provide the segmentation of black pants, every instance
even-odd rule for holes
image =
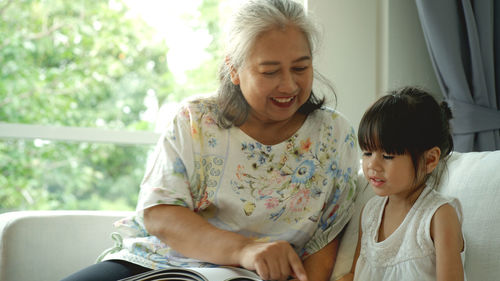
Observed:
[[[151,270],[151,269],[140,266],[126,261],[120,260],[108,260],[92,265],[77,272],[61,280],[62,281],[115,281],[124,278],[132,276]]]

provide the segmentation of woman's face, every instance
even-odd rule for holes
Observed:
[[[308,99],[311,93],[313,77],[312,57],[307,39],[297,27],[288,26],[284,29],[273,29],[263,33],[256,39],[255,43],[242,67],[231,74],[232,82],[240,86],[243,95],[251,108],[249,118],[266,123],[288,121]]]

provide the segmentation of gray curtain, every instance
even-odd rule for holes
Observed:
[[[500,150],[500,4],[499,0],[415,0],[428,49],[439,83],[445,99],[451,107],[454,117],[451,121],[455,146],[455,150],[462,152]]]

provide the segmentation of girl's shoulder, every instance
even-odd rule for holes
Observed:
[[[429,187],[425,187],[430,189],[423,199],[419,208],[423,211],[427,211],[431,213],[431,214],[435,214],[443,205],[447,205],[453,208],[457,214],[460,220],[462,219],[462,208],[460,203],[458,199],[441,193]],[[447,208],[449,207],[444,207]]]
[[[438,208],[433,215],[429,227],[430,236],[436,249],[440,249],[445,251],[449,249],[448,246],[454,248],[463,254],[465,249],[465,239],[461,230],[462,226],[461,213],[456,207],[449,203],[445,203]],[[444,247],[441,245],[447,245]]]
[[[387,198],[375,195],[369,199],[365,204],[363,207],[363,210],[361,214],[361,220],[364,221],[371,221],[375,219],[378,215],[381,210],[380,209],[384,207]]]
[[[364,209],[371,210],[380,206],[380,205],[384,205],[387,198],[388,197],[375,195],[369,199],[366,203],[364,207]]]

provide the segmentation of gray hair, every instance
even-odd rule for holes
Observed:
[[[241,91],[240,86],[232,83],[230,74],[232,66],[236,70],[243,66],[256,40],[259,35],[274,28],[278,28],[282,29],[291,25],[299,28],[305,34],[312,54],[318,43],[319,33],[317,28],[314,24],[307,16],[302,5],[292,0],[249,0],[242,5],[236,13],[234,13],[226,39],[226,46],[224,62],[221,64],[218,75],[219,75],[220,84],[215,99],[219,109],[217,119],[218,125],[223,128],[228,128],[234,125],[238,126],[244,123],[248,116],[250,108]],[[324,99],[318,99],[311,91],[311,96],[307,102],[298,111],[308,114],[318,108],[324,103]]]

